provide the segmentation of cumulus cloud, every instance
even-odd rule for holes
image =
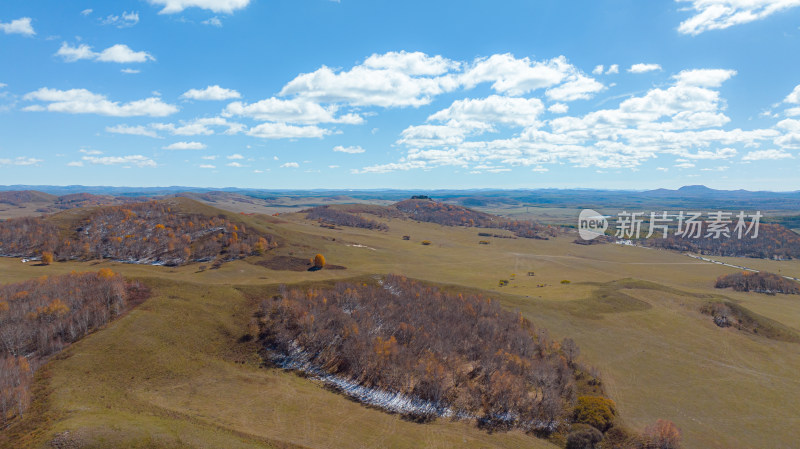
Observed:
[[[204,89],[191,89],[181,95],[182,98],[197,100],[224,100],[241,98],[241,94],[235,90],[220,87],[219,85],[210,85]]]
[[[222,24],[221,20],[217,17],[215,16],[201,22],[203,24],[212,26],[217,27],[222,27]]]
[[[658,64],[638,63],[632,65],[628,70],[628,72],[633,73],[644,73],[654,71],[659,71],[663,68]]]
[[[120,70],[122,71],[120,72],[127,74],[136,74],[140,73],[140,70],[137,69],[125,68]]]
[[[336,116],[339,107],[335,105],[322,106],[317,102],[302,98],[284,99],[273,97],[250,104],[239,102],[230,103],[222,113],[227,116],[243,116],[253,118],[257,120],[287,123],[306,124],[332,123],[355,124],[363,123],[363,117],[352,113]]]
[[[594,69],[592,70],[592,74],[598,75],[602,75],[604,72],[604,65],[596,65]]]
[[[158,14],[168,14],[179,13],[188,8],[194,7],[209,10],[216,13],[225,13],[230,14],[237,10],[244,8],[250,3],[250,0],[147,0],[152,4],[164,7]]]
[[[407,147],[406,155],[398,162],[367,167],[355,172],[372,173],[400,170],[428,169],[440,166],[455,166],[474,171],[506,169],[518,166],[541,167],[555,163],[602,169],[636,168],[645,161],[664,155],[677,156],[677,168],[693,168],[696,160],[727,160],[736,156],[742,148],[757,149],[760,145],[772,141],[781,148],[800,144],[800,121],[787,119],[772,128],[747,130],[724,128],[731,121],[725,114],[726,104],[717,88],[737,72],[731,70],[704,69],[683,71],[673,77],[671,85],[651,89],[645,93],[620,100],[618,106],[573,116],[565,115],[549,119],[516,120],[511,114],[504,118],[511,128],[518,130],[509,137],[490,139],[481,136],[498,120],[495,110],[471,109],[478,112],[464,114],[468,100],[458,100],[454,105],[429,117],[429,121],[440,118],[441,124],[429,123],[406,127],[396,142]],[[553,111],[567,114],[568,108],[552,105]],[[476,123],[490,126],[479,127]]]
[[[143,51],[135,51],[126,45],[122,44],[116,44],[100,52],[94,52],[90,46],[86,44],[81,44],[77,46],[72,46],[64,41],[55,55],[62,57],[65,62],[75,62],[81,60],[91,60],[103,62],[126,63],[141,63],[149,61],[155,61],[155,58],[147,52]]]
[[[333,148],[334,153],[335,152],[339,152],[351,154],[358,154],[363,153],[367,150],[365,150],[359,146],[350,146],[346,147],[342,146],[337,146]]]
[[[22,17],[22,18],[14,20],[8,23],[0,22],[0,29],[6,34],[20,34],[26,36],[32,36],[36,34],[31,24],[31,18],[27,17]]]
[[[206,145],[200,142],[193,141],[189,142],[182,141],[180,142],[176,142],[172,144],[163,147],[163,149],[168,150],[201,150],[206,148]]]
[[[158,137],[157,133],[153,130],[146,127],[140,125],[134,126],[130,126],[122,124],[104,128],[106,132],[118,134],[132,135],[136,135],[156,138]]]
[[[529,126],[537,123],[537,118],[544,110],[544,106],[540,99],[534,98],[529,99],[494,95],[481,99],[465,99],[455,101],[447,108],[433,114],[427,119],[443,122],[453,121],[458,122],[482,122],[488,124],[483,128],[487,128],[489,124],[497,123],[520,126]]]
[[[381,55],[373,54],[364,61],[363,65],[369,68],[378,70],[383,69],[401,72],[412,76],[427,75],[431,76],[436,75],[441,75],[458,68],[461,64],[438,55],[432,57],[422,52],[411,52],[401,51],[399,52],[389,52]]]
[[[36,165],[44,160],[30,157],[17,157],[15,158],[0,158],[0,166],[8,165],[23,166],[27,166]]]
[[[508,53],[506,54],[496,54],[486,58],[478,58],[460,77],[460,81],[466,88],[471,88],[481,83],[492,82],[491,86],[495,91],[512,95],[521,95],[537,89],[547,88],[563,82],[574,69],[563,56],[543,61],[535,61],[526,57],[519,59]]]
[[[719,87],[726,81],[737,74],[736,70],[718,69],[694,69],[690,70],[685,70],[674,76],[678,84],[688,86],[695,86],[709,88]]]
[[[244,131],[246,128],[243,124],[229,121],[222,117],[208,117],[185,121],[181,121],[177,124],[171,123],[151,123],[149,126],[153,129],[167,132],[173,135],[187,136],[204,135],[211,135],[215,134],[215,128],[220,127],[226,128],[222,134],[229,135],[234,135]]]
[[[314,125],[306,126],[302,126],[288,125],[284,123],[265,123],[252,127],[247,131],[247,135],[267,139],[282,139],[287,138],[291,139],[304,138],[321,138],[331,133],[331,131]]]
[[[135,25],[139,22],[139,17],[138,12],[130,12],[124,12],[119,15],[110,15],[100,21],[105,25],[112,25],[118,28],[124,28],[131,27]]]
[[[741,24],[763,19],[773,14],[800,6],[800,0],[675,0],[681,3],[690,3],[689,10],[693,10],[695,15],[684,21],[677,27],[680,33],[692,35],[697,35],[706,31],[722,29]]]
[[[45,111],[79,114],[93,114],[122,117],[137,116],[147,116],[160,117],[170,115],[179,111],[176,106],[165,103],[158,97],[154,97],[123,103],[111,101],[104,95],[94,93],[85,89],[58,90],[45,87],[27,94],[23,98],[29,101],[39,101],[45,103],[32,105],[23,109],[29,111]]]
[[[442,68],[442,62],[435,57],[426,64],[417,57],[417,64],[410,61],[409,55],[401,52],[381,55],[374,55],[367,59],[371,65],[359,64],[349,70],[339,71],[323,66],[313,72],[299,75],[284,86],[280,92],[280,96],[293,96],[322,103],[346,103],[357,106],[403,107],[412,106],[416,107],[430,103],[435,96],[454,90],[458,86],[454,78],[446,75],[430,76],[425,73],[435,73]]]
[[[608,69],[606,72],[607,76],[609,74],[618,74],[619,72],[619,65],[617,64],[612,64]]]
[[[216,167],[215,165],[207,164],[203,164],[199,165],[200,168],[209,169],[215,169]]]
[[[157,165],[155,161],[142,155],[130,155],[128,156],[106,156],[102,157],[94,156],[86,156],[82,157],[82,160],[89,163],[97,165],[117,165],[143,167],[156,167]]]
[[[279,167],[284,168],[299,168],[299,164],[296,162],[288,162],[283,164]]]
[[[227,159],[234,160],[240,160],[244,159],[244,156],[240,154],[237,153],[227,156]]]
[[[742,157],[742,161],[774,160],[787,159],[794,158],[791,154],[787,152],[782,150],[772,149],[766,150],[761,150],[749,152],[744,156]]]
[[[548,111],[549,111],[556,114],[564,114],[568,112],[569,108],[569,106],[563,103],[554,103],[548,107]]]
[[[800,104],[800,85],[797,85],[793,90],[784,100],[785,103],[796,104]]]

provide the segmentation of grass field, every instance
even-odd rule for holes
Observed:
[[[58,263],[48,267],[29,266],[14,259],[0,259],[0,283],[48,274],[110,267],[128,276],[140,278],[153,285],[157,295],[125,317],[69,348],[42,371],[36,387],[45,393],[17,429],[23,435],[36,423],[41,430],[21,440],[20,447],[40,447],[56,435],[69,431],[68,436],[103,448],[123,445],[193,447],[554,447],[547,442],[514,432],[489,434],[467,424],[442,421],[421,425],[359,405],[294,374],[260,367],[255,346],[236,342],[245,331],[253,307],[236,286],[292,284],[394,273],[460,288],[483,290],[548,330],[555,339],[570,336],[581,346],[582,359],[600,369],[609,395],[617,402],[622,422],[638,430],[660,418],[672,420],[682,429],[686,448],[792,447],[800,437],[800,377],[800,345],[715,326],[709,317],[698,312],[701,305],[712,299],[726,298],[800,333],[800,298],[739,293],[712,288],[716,277],[736,269],[698,261],[673,252],[614,245],[575,246],[572,235],[546,241],[490,238],[490,245],[479,245],[478,230],[391,219],[388,232],[322,228],[294,213],[276,217],[244,216],[249,224],[278,234],[284,244],[273,253],[309,257],[321,251],[329,262],[348,269],[313,272],[273,271],[254,264],[258,258],[225,264],[221,269],[200,271],[197,264],[175,268],[126,265],[110,262]],[[795,263],[758,261],[771,270],[795,270]],[[750,266],[752,260],[732,259],[735,264]],[[498,287],[499,279],[509,279],[509,286]]]

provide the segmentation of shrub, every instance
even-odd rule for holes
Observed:
[[[41,257],[41,263],[44,265],[48,265],[52,263],[53,261],[53,253],[48,251],[43,251]]]
[[[498,285],[501,287],[505,286],[509,284],[509,281],[504,279],[500,280],[499,279]]]
[[[410,236],[406,235],[405,234],[402,238],[402,240],[410,240]]]
[[[560,283],[566,285],[571,283],[571,281],[567,280],[561,280]]]
[[[489,241],[482,240],[478,242],[480,243],[478,244],[488,245],[489,243]]]
[[[676,425],[670,421],[666,420],[658,420],[655,424],[646,428],[637,447],[641,449],[679,449],[681,446],[681,438],[680,431]]]
[[[603,439],[603,435],[600,431],[593,427],[586,427],[571,432],[567,435],[566,444],[566,449],[595,449],[596,445]]]
[[[603,397],[595,396],[583,396],[578,397],[577,404],[574,409],[574,421],[578,423],[582,423],[590,425],[602,431],[608,430],[612,425],[616,412],[616,408],[615,403],[611,400]]]
[[[431,245],[432,242],[427,240],[424,240],[420,243],[423,245]]]

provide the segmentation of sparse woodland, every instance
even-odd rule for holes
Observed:
[[[671,234],[666,238],[654,237],[642,240],[642,244],[653,247],[692,252],[706,255],[761,258],[768,259],[789,259],[800,258],[800,235],[779,224],[760,223],[758,237],[753,239],[749,234],[740,239],[733,231],[735,224],[728,225],[727,229],[730,236],[717,238],[705,237],[707,226],[703,226],[702,236],[698,238],[684,237]]]
[[[773,273],[744,271],[720,276],[715,283],[715,288],[732,288],[736,291],[753,292],[771,294],[781,293],[784,294],[800,294],[800,284]]]
[[[409,199],[397,203],[393,206],[403,212],[410,218],[419,221],[436,223],[446,226],[462,226],[486,228],[504,229],[513,232],[516,236],[525,238],[544,239],[556,236],[558,231],[556,227],[548,226],[525,220],[509,220],[498,216],[472,210],[461,206],[438,202],[430,199]]]
[[[45,358],[60,351],[63,347],[78,340],[122,314],[128,307],[145,299],[149,294],[149,290],[138,282],[128,282],[107,268],[98,272],[76,273],[61,276],[43,277],[33,280],[0,286],[0,424],[23,414],[30,401],[29,390],[34,371]]]
[[[575,397],[574,374],[567,357],[548,337],[546,330],[537,328],[518,314],[503,309],[497,301],[479,296],[448,293],[399,276],[388,275],[381,285],[340,284],[329,290],[284,290],[280,296],[264,300],[261,306],[261,325],[263,341],[269,349],[288,355],[299,348],[315,366],[368,387],[406,394],[474,416],[490,425],[515,426],[527,429],[552,429],[568,417]],[[570,354],[577,355],[577,348],[570,348]]]
[[[386,224],[359,216],[354,214],[326,206],[319,206],[308,210],[301,211],[307,213],[306,219],[317,220],[327,224],[385,231],[389,229]]]
[[[264,252],[276,246],[273,236],[250,232],[244,225],[234,223],[223,216],[210,217],[199,214],[187,214],[172,210],[170,205],[157,202],[147,202],[120,206],[99,207],[74,227],[63,231],[46,218],[27,218],[11,219],[0,223],[0,256],[27,257],[39,256],[45,252],[53,253],[55,260],[88,260],[102,258],[138,263],[154,263],[168,265],[180,265],[193,261],[230,260]]]

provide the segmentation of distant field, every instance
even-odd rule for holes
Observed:
[[[50,394],[34,408],[30,423],[47,422],[46,429],[23,440],[37,446],[65,430],[109,447],[133,441],[142,447],[158,444],[216,447],[466,447],[551,447],[549,443],[516,433],[487,434],[465,423],[416,424],[354,403],[295,375],[259,367],[254,347],[236,342],[245,331],[252,307],[235,287],[239,285],[274,285],[396,273],[457,288],[483,290],[551,332],[555,339],[570,335],[580,346],[583,359],[599,368],[610,396],[617,402],[623,422],[638,430],[660,418],[675,421],[683,431],[686,447],[721,448],[792,447],[799,437],[800,344],[781,342],[727,328],[718,328],[698,308],[710,299],[729,298],[800,333],[800,298],[739,293],[713,288],[715,278],[736,269],[698,261],[677,253],[609,244],[589,246],[573,245],[574,234],[548,240],[488,238],[490,245],[479,245],[478,229],[447,227],[398,219],[382,220],[391,228],[386,232],[349,228],[333,230],[303,219],[298,213],[276,217],[244,216],[250,225],[268,229],[287,243],[270,254],[308,257],[322,251],[329,263],[346,266],[347,270],[275,271],[254,264],[259,257],[225,264],[221,269],[200,271],[198,264],[172,268],[111,263],[58,263],[48,267],[34,267],[12,259],[0,259],[0,281],[6,282],[60,272],[110,267],[126,275],[141,278],[156,287],[157,296],[121,320],[73,346],[41,374],[38,384]],[[797,263],[730,258],[736,264],[800,274]],[[500,279],[509,280],[509,286],[499,287]]]

